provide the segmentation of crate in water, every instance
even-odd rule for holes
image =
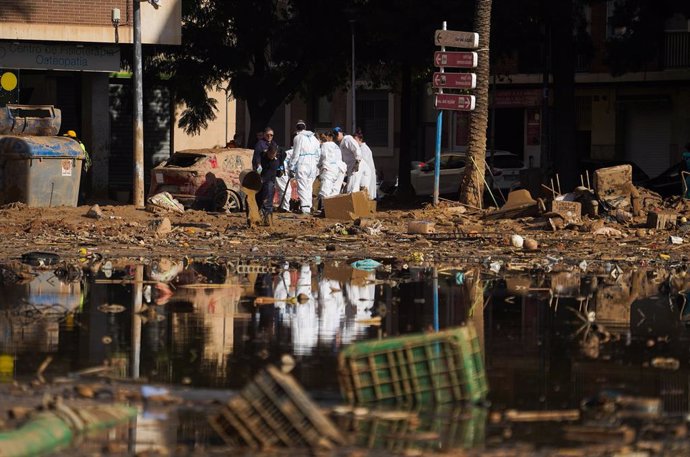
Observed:
[[[314,449],[328,449],[340,444],[344,444],[345,440],[333,424],[319,409],[304,392],[293,377],[270,365],[244,387],[238,396],[233,397],[221,412],[210,420],[212,426],[226,443],[233,446],[243,445],[256,449],[264,449],[272,447],[306,447]]]
[[[353,344],[340,353],[338,361],[338,371],[341,389],[346,399],[352,403],[393,402],[400,403],[435,404],[463,401],[477,402],[485,399],[488,391],[482,356],[476,332],[472,324],[435,333],[411,335],[374,341],[366,341]]]
[[[460,449],[474,449],[485,443],[487,410],[483,408],[472,407],[468,408],[458,405],[436,405],[429,409],[417,409],[419,408],[385,411],[373,409],[364,415],[357,414],[335,415],[334,418],[339,428],[350,436],[355,446],[371,449],[386,450],[397,454],[415,450],[442,451],[447,452]]]

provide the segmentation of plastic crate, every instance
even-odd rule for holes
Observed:
[[[383,414],[373,409],[368,415],[362,416],[349,414],[336,416],[334,419],[341,430],[346,431],[352,438],[354,446],[403,453],[413,450],[450,452],[459,449],[475,449],[485,443],[487,411],[485,408],[466,408],[459,406],[446,404],[429,410],[398,410]]]
[[[378,402],[390,402],[410,404],[418,404],[460,402],[478,402],[485,399],[488,391],[482,356],[476,332],[472,324],[435,333],[411,335],[374,341],[366,341],[353,344],[340,353],[338,361],[338,374],[342,393],[349,403],[364,404]]]
[[[210,423],[227,444],[234,446],[246,446],[256,449],[264,449],[272,447],[306,447],[314,449],[329,449],[338,444],[344,444],[345,440],[329,419],[316,406],[292,377],[269,365],[244,387],[238,396],[231,398],[221,413],[211,418]]]

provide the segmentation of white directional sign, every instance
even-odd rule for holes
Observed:
[[[436,30],[435,35],[435,46],[445,46],[469,49],[476,49],[479,44],[479,34],[472,32],[455,31],[449,30]]]
[[[433,76],[433,87],[436,88],[463,89],[474,89],[476,86],[476,74],[472,73],[445,73],[435,72]]]
[[[445,94],[436,94],[435,99],[435,107],[440,110],[448,110],[471,111],[475,109],[475,96],[471,95]]]

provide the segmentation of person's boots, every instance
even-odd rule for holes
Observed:
[[[272,225],[272,212],[268,212],[264,211],[262,213],[262,225],[269,227],[273,226]]]

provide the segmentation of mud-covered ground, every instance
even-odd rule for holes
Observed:
[[[157,214],[127,205],[101,207],[103,218],[88,217],[89,206],[70,208],[28,208],[22,205],[3,207],[0,211],[0,251],[6,260],[31,251],[45,251],[59,254],[65,261],[83,256],[84,249],[112,258],[119,257],[185,256],[194,257],[267,257],[297,260],[318,256],[322,258],[376,258],[395,257],[413,263],[451,264],[457,266],[480,263],[487,267],[497,260],[501,268],[521,269],[557,262],[580,264],[584,259],[591,267],[608,262],[630,264],[683,261],[688,252],[690,225],[682,225],[682,217],[690,214],[681,201],[669,209],[678,214],[678,226],[668,230],[646,229],[646,213],[625,225],[606,215],[593,219],[583,217],[581,223],[555,231],[544,216],[489,220],[482,218],[492,210],[475,210],[462,207],[452,202],[442,202],[437,209],[427,204],[418,209],[388,209],[382,204],[374,219],[365,219],[360,223],[286,213],[275,213],[272,227],[259,226],[248,229],[244,214],[227,214],[187,211],[183,214],[171,213]],[[410,221],[427,221],[435,223],[435,234],[407,234]],[[537,248],[532,250],[514,247],[510,237],[515,234],[537,241]],[[163,218],[169,218],[171,232],[159,225]]]

